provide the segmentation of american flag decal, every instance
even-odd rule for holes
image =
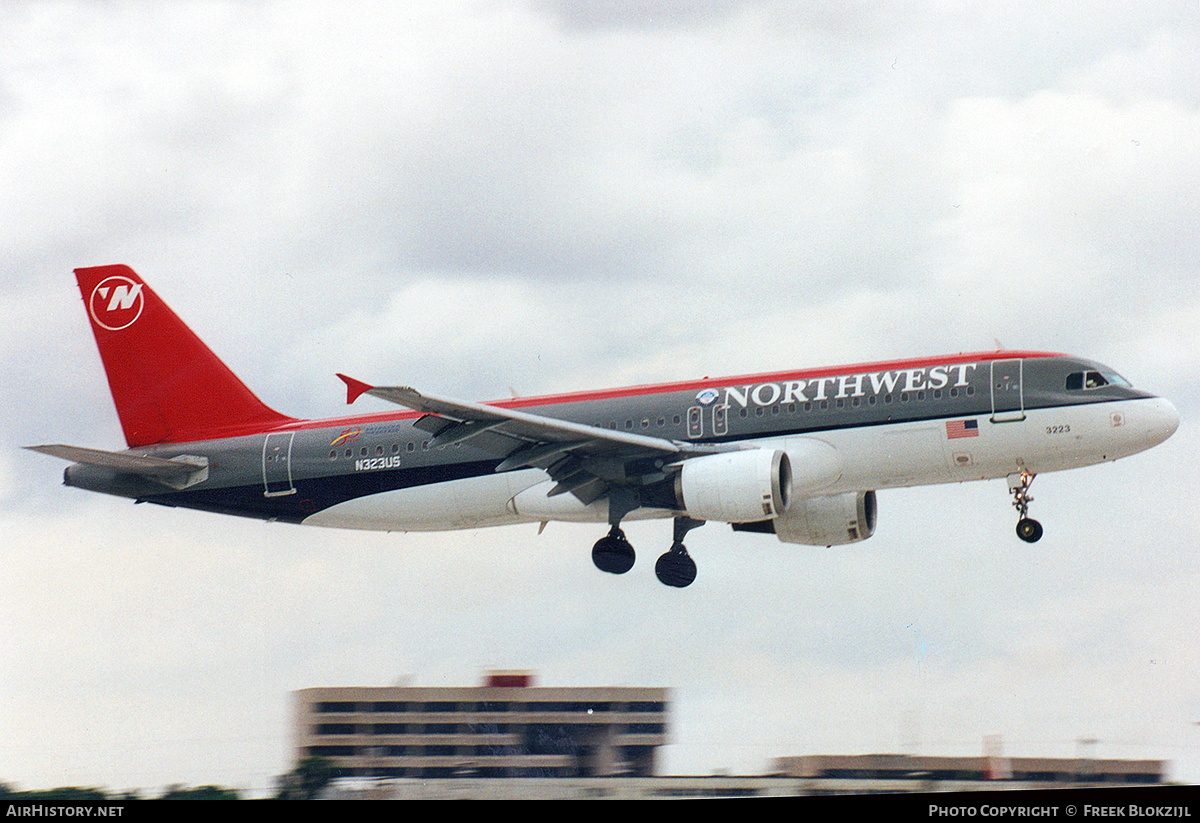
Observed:
[[[978,420],[971,419],[969,420],[960,420],[948,421],[945,423],[947,439],[953,439],[975,437],[979,436]]]

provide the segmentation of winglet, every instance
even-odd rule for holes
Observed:
[[[358,397],[375,387],[340,373],[337,373],[337,377],[341,379],[347,386],[347,404],[353,404]]]

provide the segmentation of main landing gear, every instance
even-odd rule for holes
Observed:
[[[683,516],[674,518],[674,538],[671,548],[658,559],[654,570],[659,581],[665,585],[678,588],[686,587],[694,581],[697,573],[696,565],[683,544],[683,539],[687,532],[705,522]],[[602,571],[614,574],[623,574],[629,571],[635,563],[635,551],[618,525],[613,523],[608,534],[597,541],[592,550],[593,563]]]
[[[1020,518],[1016,527],[1016,532],[1019,538],[1028,543],[1035,543],[1043,536],[1043,528],[1037,520],[1028,517],[1028,506],[1033,500],[1028,491],[1036,475],[1025,470],[1017,474],[1008,475],[1008,482],[1009,490],[1013,497],[1012,505],[1017,509]]]
[[[629,571],[635,563],[636,555],[632,546],[619,526],[613,525],[608,534],[596,542],[592,551],[593,563],[602,571],[613,574],[623,574]]]
[[[705,522],[684,516],[675,518],[673,543],[669,550],[658,558],[654,571],[660,582],[665,585],[680,588],[690,585],[695,579],[697,572],[697,566],[688,553],[682,541],[687,532]]]
[[[613,574],[624,574],[632,568],[636,558],[634,550],[619,526],[621,519],[640,505],[636,493],[627,488],[617,487],[609,494],[609,516],[610,532],[595,543],[592,553],[593,563],[602,571]]]

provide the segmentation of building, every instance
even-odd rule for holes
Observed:
[[[495,778],[651,776],[656,772],[656,748],[666,743],[668,690],[660,688],[538,688],[528,672],[491,672],[480,687],[346,687],[312,688],[293,692],[297,759],[315,755],[329,759],[344,776],[401,778]]]
[[[411,800],[416,799],[618,799],[639,800],[658,799],[755,798],[918,793],[1023,791],[1070,788],[1113,788],[1163,784],[1166,774],[1165,761],[1133,761],[1080,758],[1011,758],[1012,774],[994,757],[928,757],[897,754],[869,755],[819,755],[776,759],[776,774],[757,776],[712,775],[603,778],[593,777],[486,779],[468,776],[445,779],[394,778],[356,778],[335,780],[322,795],[329,799]]]
[[[667,744],[668,689],[659,688],[548,688],[535,686],[528,672],[490,672],[479,687],[349,687],[315,688],[294,692],[296,760],[316,755],[330,760],[340,776],[324,793],[329,798],[396,799],[470,798],[621,799],[803,796],[876,793],[955,792],[1153,785],[1166,782],[1166,761],[1004,757],[994,740],[983,757],[947,757],[898,754],[794,756],[776,758],[767,775],[658,776],[658,747]]]
[[[772,772],[781,777],[827,780],[925,781],[930,783],[988,781],[991,786],[1014,783],[1045,788],[1061,787],[1066,785],[1111,786],[1160,784],[1166,779],[1166,761],[1150,760],[1110,760],[1086,758],[1011,758],[994,756],[974,757],[948,757],[899,754],[874,754],[870,755],[817,755],[776,758]]]

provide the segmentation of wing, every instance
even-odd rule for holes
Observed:
[[[715,452],[725,448],[699,445],[572,422],[492,405],[468,402],[426,394],[409,387],[374,387],[340,374],[347,387],[347,403],[351,403],[364,393],[425,413],[414,425],[434,435],[431,445],[443,445],[471,439],[473,445],[502,457],[495,470],[500,472],[530,467],[544,468],[557,483],[550,495],[572,493],[586,505],[604,496],[614,486],[646,486],[667,478],[665,469],[692,455]]]

